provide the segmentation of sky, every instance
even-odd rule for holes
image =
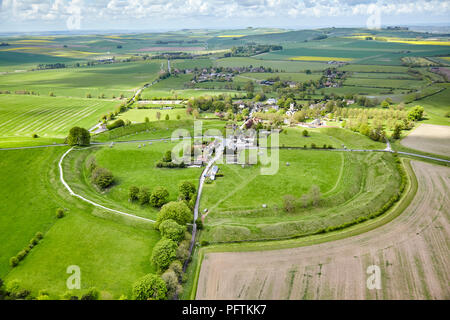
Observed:
[[[437,24],[450,25],[450,0],[398,0],[394,1],[376,0],[100,0],[96,1],[82,0],[0,0],[0,32],[60,31],[93,30],[127,30],[156,31],[205,28],[212,29],[234,29],[252,27],[278,27],[292,29],[303,29],[323,27],[347,27],[354,26],[375,28],[388,25],[432,25]]]

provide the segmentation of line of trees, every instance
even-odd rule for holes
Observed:
[[[137,300],[157,300],[170,299],[182,293],[182,289],[181,282],[187,280],[183,274],[182,263],[189,257],[189,247],[191,235],[187,230],[187,224],[193,220],[193,209],[196,197],[196,188],[190,181],[184,181],[179,186],[179,194],[178,201],[173,201],[165,204],[158,213],[155,228],[161,232],[162,239],[154,246],[150,260],[157,268],[157,274],[148,274],[137,281],[133,286],[133,298]],[[132,193],[136,196],[136,190]]]

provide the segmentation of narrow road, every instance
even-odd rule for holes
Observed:
[[[198,188],[196,201],[194,209],[194,214],[192,234],[191,240],[189,248],[189,253],[188,257],[184,263],[183,268],[183,272],[185,272],[187,268],[193,249],[195,242],[196,235],[197,229],[196,220],[198,219],[200,202],[204,183],[206,179],[206,175],[216,161],[221,157],[222,153],[220,152],[216,155],[211,159],[210,159],[206,167],[203,171],[199,180],[199,184]]]

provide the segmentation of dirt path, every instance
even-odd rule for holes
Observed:
[[[206,254],[201,268],[196,299],[450,299],[450,232],[449,215],[450,201],[448,195],[448,189],[450,185],[450,168],[413,161],[412,166],[418,179],[418,191],[412,202],[402,214],[391,222],[377,229],[354,237],[307,247],[259,252],[227,252]],[[382,289],[367,290],[366,282],[369,275],[366,272],[369,265],[378,265],[381,270]]]
[[[401,141],[401,144],[409,148],[432,153],[446,156],[450,156],[450,126],[445,126],[425,124],[421,124],[418,128],[414,129],[410,134]]]

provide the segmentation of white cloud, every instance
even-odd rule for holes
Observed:
[[[73,15],[81,15],[83,22],[100,25],[111,26],[111,21],[120,21],[133,23],[137,20],[158,21],[165,21],[169,24],[175,21],[188,21],[206,19],[213,21],[220,19],[252,19],[264,23],[266,19],[272,18],[282,22],[288,19],[309,18],[323,19],[327,17],[339,17],[368,16],[376,7],[382,15],[413,15],[450,17],[450,0],[400,0],[393,2],[378,0],[238,0],[99,0],[95,1],[71,0],[1,0],[0,25],[28,21],[52,21],[64,20]]]

